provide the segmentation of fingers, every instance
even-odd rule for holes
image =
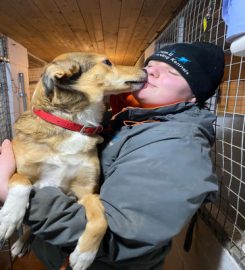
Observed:
[[[0,152],[1,150],[1,154],[6,155],[4,156],[14,157],[14,155],[12,145],[10,140],[6,139],[5,139],[2,144],[1,148]]]
[[[5,140],[4,140],[1,147],[0,160],[0,180],[1,184],[0,186],[3,186],[3,182],[8,182],[9,178],[11,178],[14,173],[16,169],[16,163],[14,154],[12,146],[12,143],[10,142],[11,141],[7,139]]]
[[[8,145],[9,140],[7,139],[5,139],[2,144],[6,144],[7,143]],[[2,152],[2,145],[0,145],[0,155]]]

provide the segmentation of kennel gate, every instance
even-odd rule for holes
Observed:
[[[216,133],[216,141],[212,153],[220,185],[219,199],[216,203],[203,206],[200,210],[199,215],[212,230],[219,241],[223,244],[236,260],[241,267],[245,270],[245,149],[245,59],[242,57],[237,57],[231,54],[229,47],[225,40],[226,34],[226,26],[222,18],[222,0],[189,0],[185,6],[168,26],[161,34],[156,41],[156,50],[167,44],[178,42],[184,42],[205,41],[214,43],[224,49],[226,61],[224,79],[218,95],[210,99],[210,108],[217,116],[217,120],[214,126]]]

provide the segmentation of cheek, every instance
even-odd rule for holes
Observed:
[[[132,92],[132,93],[134,97],[143,97],[148,95],[152,93],[152,91],[153,90],[149,89],[149,87],[145,87],[139,90],[135,91]]]
[[[181,81],[183,82],[179,83],[177,87],[178,87],[178,90],[179,96],[186,98],[186,97],[190,97],[192,93],[192,92],[187,82],[185,81]]]
[[[166,90],[168,95],[176,95],[178,96],[184,94],[189,93],[190,89],[189,86],[186,81],[181,79],[177,77],[175,78],[170,78],[163,81],[162,82],[162,88]]]

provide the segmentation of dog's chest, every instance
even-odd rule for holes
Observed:
[[[62,187],[65,191],[69,191],[70,182],[77,178],[82,171],[91,171],[96,170],[95,166],[97,165],[93,161],[97,154],[95,142],[91,142],[91,138],[90,138],[79,133],[74,133],[72,136],[62,142],[58,147],[58,151],[54,154],[46,159],[43,163],[41,169],[41,176],[38,181],[34,185],[40,188],[47,186]],[[83,184],[86,185],[86,181],[83,181]]]

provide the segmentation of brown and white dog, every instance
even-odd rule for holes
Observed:
[[[24,216],[29,199],[29,195],[33,185],[37,187],[53,186],[61,188],[65,192],[73,191],[79,199],[79,203],[85,207],[87,219],[86,227],[70,257],[70,263],[74,270],[87,269],[94,259],[101,241],[107,228],[107,222],[105,218],[104,209],[98,195],[94,194],[96,191],[100,172],[96,146],[102,139],[97,133],[102,130],[100,123],[102,119],[104,110],[103,99],[104,95],[116,94],[139,89],[143,86],[147,76],[143,70],[135,67],[114,66],[105,56],[91,53],[70,53],[59,56],[47,66],[42,77],[38,83],[32,99],[32,110],[24,113],[15,124],[15,137],[13,141],[13,145],[17,166],[17,171],[10,180],[8,196],[3,207],[0,212],[0,239],[6,239],[10,237],[16,228],[20,226]]]

